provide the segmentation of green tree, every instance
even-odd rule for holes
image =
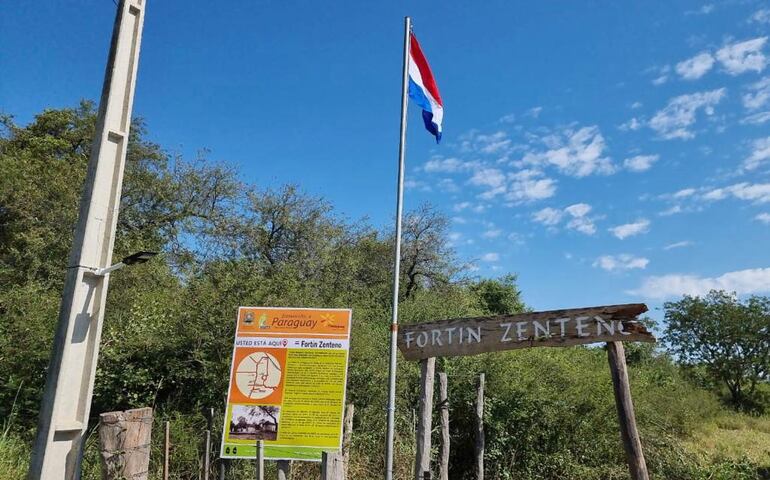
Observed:
[[[713,290],[703,297],[686,295],[679,301],[665,303],[666,339],[671,351],[685,365],[704,368],[713,381],[726,387],[730,395],[730,401],[737,407],[757,407],[754,402],[758,384],[767,380],[770,367],[770,297],[752,296],[742,303],[734,294]]]
[[[470,286],[470,290],[478,297],[479,306],[484,312],[495,315],[519,313],[526,311],[526,307],[521,299],[521,293],[516,283],[517,275],[509,274],[496,279],[483,279],[476,282]]]

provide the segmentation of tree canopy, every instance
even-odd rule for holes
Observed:
[[[758,406],[754,399],[759,382],[767,381],[770,370],[770,298],[754,295],[741,302],[735,294],[713,290],[703,297],[687,296],[678,301],[665,303],[666,337],[671,350],[680,361],[691,366],[704,368],[713,381],[722,384],[728,389],[732,403],[742,407]]]

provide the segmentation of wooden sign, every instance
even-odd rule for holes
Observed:
[[[635,318],[648,310],[645,304],[625,304],[573,309],[526,313],[522,314],[444,320],[403,326],[399,329],[398,346],[405,358],[409,360],[416,360],[440,356],[445,357],[469,355],[495,351],[534,347],[559,347],[600,342],[632,341],[655,342],[655,337]]]

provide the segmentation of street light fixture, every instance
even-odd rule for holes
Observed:
[[[139,251],[123,258],[120,262],[108,267],[94,270],[93,274],[97,276],[103,276],[113,271],[123,268],[123,267],[146,262],[158,254],[157,252],[145,251]]]

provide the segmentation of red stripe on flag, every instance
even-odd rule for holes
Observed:
[[[433,75],[426,59],[414,34],[410,32],[410,55],[420,71],[424,85],[429,92],[438,103],[439,105],[443,106],[439,91]]]

